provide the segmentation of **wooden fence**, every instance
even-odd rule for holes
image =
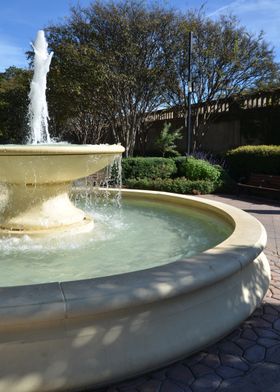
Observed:
[[[209,103],[201,104],[193,104],[192,106],[194,111],[198,110],[198,114],[202,115],[206,113],[223,113],[230,112],[233,106],[238,106],[240,110],[259,109],[280,106],[280,89],[274,89],[276,90],[258,92],[253,94],[240,96],[235,96],[228,99],[222,99],[218,101],[213,101]],[[185,117],[185,112],[182,108],[174,107],[176,108],[165,109],[159,110],[152,113],[148,116],[147,121],[151,122],[160,121],[166,121]]]

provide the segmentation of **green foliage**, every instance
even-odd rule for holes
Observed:
[[[212,106],[210,111],[198,112],[199,105],[193,108],[193,115],[195,119],[193,126],[194,135],[193,140],[195,148],[207,130],[207,126],[215,119],[219,112],[219,102],[225,98],[233,97],[240,94],[244,91],[257,86],[261,81],[267,85],[279,75],[279,69],[274,57],[274,53],[270,46],[264,39],[263,32],[256,35],[240,25],[238,19],[232,15],[224,15],[214,20],[210,18],[201,11],[190,11],[174,26],[173,37],[173,54],[170,59],[169,66],[169,89],[168,94],[169,104],[181,106],[187,111],[188,77],[188,32],[192,29],[194,35],[192,62],[192,73],[195,86],[193,98],[195,103],[202,104],[215,101],[216,105]]]
[[[138,158],[124,158],[122,161],[122,173],[124,184],[129,179],[133,178],[136,179],[148,178],[152,179],[159,178],[168,178],[176,173],[176,166],[174,161],[170,158],[146,158],[140,157]]]
[[[280,175],[280,146],[266,145],[259,145],[257,146],[243,146],[229,151],[226,156],[227,162],[229,167],[229,171],[232,176],[237,179],[241,177],[248,177],[252,173],[258,173],[276,175]]]
[[[183,177],[185,176],[184,165],[186,160],[186,156],[177,156],[179,157],[174,157],[173,159],[175,163],[177,170],[175,174],[176,177]]]
[[[180,157],[175,160],[177,167],[177,175],[186,177],[190,180],[207,180],[215,182],[220,178],[220,171],[215,166],[204,160],[195,158],[190,156],[191,157]]]
[[[201,194],[217,192],[233,192],[235,189],[235,183],[221,166],[217,165],[212,165],[208,162],[190,157],[177,157],[175,158],[126,158],[122,160],[122,167],[123,183],[126,187],[140,189],[146,189],[188,194]]]
[[[73,136],[82,120],[76,117],[80,114],[91,118],[91,124],[87,127],[89,131],[97,126],[94,122],[95,119],[103,119],[102,127],[112,132],[116,142],[120,142],[126,149],[126,156],[132,155],[136,138],[145,128],[145,119],[152,111],[157,109],[163,102],[163,95],[166,90],[164,79],[167,58],[161,47],[162,40],[166,40],[170,33],[169,25],[173,20],[175,14],[171,11],[155,5],[146,6],[144,2],[123,0],[125,1],[108,2],[94,1],[87,7],[72,7],[70,16],[64,24],[49,26],[48,31],[48,40],[51,48],[54,52],[54,56],[50,74],[51,84],[56,88],[50,108],[60,122],[59,129],[68,129],[67,118],[72,118],[71,132]]]
[[[185,178],[177,178],[173,179],[169,178],[162,179],[162,178],[153,179],[147,178],[141,179],[128,179],[126,182],[126,186],[133,189],[140,189],[153,190],[186,194],[205,194],[214,192],[216,188],[216,184],[211,181],[203,180],[192,181]]]
[[[28,94],[30,82],[30,71],[14,67],[10,67],[4,72],[0,74],[0,143],[22,143],[26,142],[27,135],[26,134],[26,119],[28,107]]]
[[[214,166],[219,172],[219,178],[215,181],[216,185],[216,187],[215,192],[224,193],[236,193],[237,191],[237,186],[236,181],[233,180],[230,176],[226,170],[219,165],[214,165]]]
[[[70,16],[61,23],[50,25],[46,30],[50,49],[54,54],[48,78],[48,88],[47,95],[51,120],[50,129],[52,135],[77,143],[95,143],[106,142],[113,136],[115,142],[120,142],[126,149],[126,156],[132,156],[136,141],[147,134],[147,118],[154,111],[163,106],[174,105],[185,111],[187,107],[188,79],[188,34],[191,29],[194,33],[194,49],[192,59],[192,70],[195,87],[193,97],[194,103],[217,102],[210,110],[198,115],[197,105],[193,107],[195,141],[204,135],[206,122],[212,121],[214,112],[219,108],[219,100],[232,97],[256,86],[263,82],[267,83],[275,78],[277,66],[274,60],[274,54],[261,34],[257,36],[249,32],[233,16],[225,16],[213,20],[200,11],[181,13],[155,3],[129,0],[104,2],[95,0],[86,7],[77,6],[71,8]],[[11,69],[0,75],[0,131],[2,139],[17,142],[23,138],[23,115],[26,111],[30,71]],[[176,154],[175,139],[170,139],[171,132],[165,131],[160,140],[162,155]]]
[[[177,150],[176,141],[182,139],[182,135],[181,133],[182,127],[173,131],[172,129],[171,131],[171,123],[167,123],[165,122],[162,130],[159,137],[156,142],[156,144],[162,154],[163,157],[167,155],[170,156],[178,156],[179,154]]]
[[[193,30],[195,41],[192,64],[193,75],[196,86],[193,97],[195,103],[215,101],[235,95],[246,89],[256,86],[261,81],[268,81],[272,79],[276,68],[272,51],[264,40],[262,35],[256,36],[249,32],[233,16],[223,17],[212,20],[200,11],[192,11],[184,14],[163,6],[140,1],[125,0],[104,2],[94,1],[87,7],[72,7],[70,17],[62,24],[53,25],[48,27],[48,41],[54,55],[49,78],[49,105],[51,117],[55,118],[54,133],[68,135],[73,142],[91,143],[102,142],[110,134],[126,148],[126,156],[133,155],[136,140],[147,131],[146,119],[152,111],[167,105],[177,105],[186,109],[188,66],[187,58],[188,44],[188,31]],[[209,111],[203,115],[198,116],[194,106],[193,114],[197,117],[194,122],[195,140],[199,129],[210,119]],[[172,154],[176,151],[173,141],[163,134],[161,142],[163,155]]]

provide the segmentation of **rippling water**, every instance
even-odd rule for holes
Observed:
[[[95,277],[105,276],[154,267],[194,255],[216,245],[229,236],[232,230],[224,221],[213,215],[208,215],[201,211],[189,208],[182,208],[162,203],[148,201],[124,200],[120,208],[101,202],[88,211],[94,217],[95,225],[93,232],[81,234],[54,235],[42,238],[14,237],[0,239],[0,269],[0,286],[20,285],[46,282],[76,280]]]

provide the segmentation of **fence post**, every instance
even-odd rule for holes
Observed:
[[[192,54],[193,34],[191,30],[189,33],[189,37],[188,58],[188,101],[187,99],[188,104],[187,111],[187,115],[185,119],[186,124],[185,125],[187,130],[186,139],[187,144],[186,149],[187,156],[188,155],[189,155],[191,151],[191,132],[192,128],[191,115],[191,108],[192,88],[192,81],[191,66]]]

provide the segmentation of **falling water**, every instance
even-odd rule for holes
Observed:
[[[30,101],[29,108],[29,120],[31,131],[31,141],[33,144],[44,143],[50,143],[50,136],[48,130],[48,110],[46,96],[47,73],[48,73],[53,53],[54,52],[48,53],[48,45],[43,30],[39,30],[37,34],[34,44],[31,44],[33,48],[35,56],[34,57],[34,73],[30,89],[29,97]]]
[[[83,204],[86,210],[90,210],[101,205],[109,207],[116,206],[119,210],[122,205],[121,193],[122,183],[122,171],[121,156],[116,155],[111,163],[110,163],[103,169],[93,175],[77,180],[72,184],[71,193],[71,198],[75,205]]]

